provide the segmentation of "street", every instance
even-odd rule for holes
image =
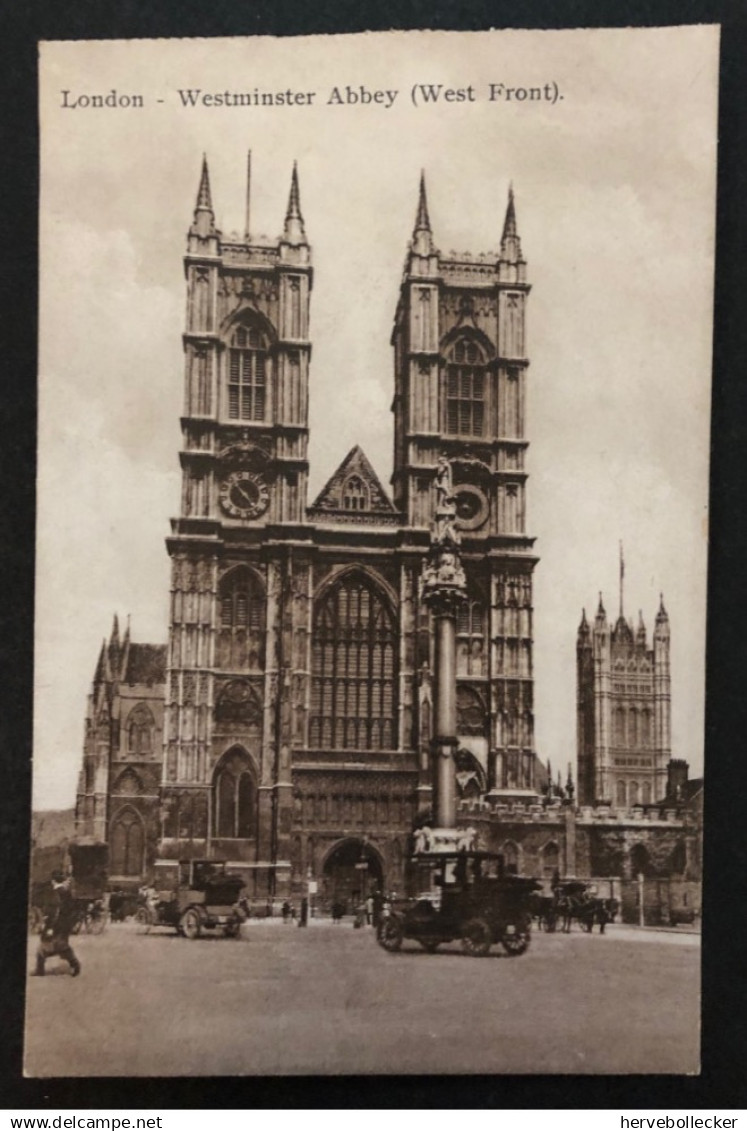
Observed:
[[[71,940],[84,969],[78,979],[71,978],[63,961],[50,958],[46,978],[28,978],[25,1071],[28,1076],[202,1075],[504,1073],[692,1073],[698,1070],[700,939],[697,934],[647,931],[612,924],[605,935],[534,933],[528,954],[508,959],[497,946],[484,959],[464,956],[456,942],[431,956],[409,941],[399,954],[388,954],[376,944],[372,927],[355,931],[349,919],[337,926],[314,920],[305,931],[278,921],[249,921],[238,940],[205,937],[191,942],[163,929],[143,936],[132,923],[110,924],[102,936],[81,936]],[[29,938],[29,971],[38,940]]]

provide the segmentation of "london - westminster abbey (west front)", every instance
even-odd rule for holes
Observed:
[[[435,248],[423,179],[394,317],[394,465],[391,499],[361,449],[355,446],[310,506],[307,498],[310,310],[313,270],[294,167],[282,237],[272,244],[223,235],[215,227],[207,165],[203,167],[185,261],[187,283],[181,509],[167,542],[171,563],[169,646],[135,644],[117,625],[102,649],[89,702],[76,814],[77,832],[109,843],[111,879],[124,884],[146,878],[156,857],[214,856],[243,873],[250,895],[290,894],[312,877],[350,894],[364,866],[373,882],[401,890],[413,825],[427,820],[431,805],[433,649],[430,615],[420,599],[421,574],[429,546],[439,457],[450,461],[468,592],[457,623],[457,781],[462,799],[505,812],[535,808],[547,777],[534,752],[532,573],[537,560],[525,528],[525,404],[528,369],[524,331],[529,286],[510,192],[498,255],[444,255]],[[568,866],[566,817],[556,814],[557,831],[545,831],[544,867]],[[516,832],[507,853],[526,870],[532,863],[529,841]],[[660,794],[669,751],[661,749],[649,776]]]

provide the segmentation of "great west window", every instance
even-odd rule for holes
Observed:
[[[344,579],[323,598],[316,611],[312,655],[313,674],[310,744],[318,748],[370,750],[393,748],[396,744],[395,720],[396,716],[396,638],[394,618],[385,599],[366,578],[354,575]]]

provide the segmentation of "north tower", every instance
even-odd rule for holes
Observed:
[[[170,621],[166,689],[161,851],[168,856],[216,854],[265,874],[287,869],[290,793],[287,751],[289,723],[280,710],[278,688],[287,633],[279,628],[289,558],[306,510],[308,421],[309,307],[312,279],[311,251],[305,234],[297,172],[294,165],[282,235],[273,241],[253,236],[250,220],[250,162],[248,158],[245,232],[226,237],[216,228],[207,162],[203,163],[193,220],[188,232],[185,265],[187,297],[181,463],[182,483],[181,508],[167,543],[171,564]]]

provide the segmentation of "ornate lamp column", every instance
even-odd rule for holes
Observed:
[[[434,830],[422,830],[427,836],[420,836],[419,850],[424,851],[453,848],[456,841],[456,781],[454,755],[457,746],[456,687],[456,619],[459,606],[466,598],[466,581],[459,554],[460,537],[456,527],[456,506],[453,494],[450,463],[442,456],[439,460],[436,483],[437,503],[432,543],[423,576],[422,598],[431,611],[435,622],[435,732],[432,742],[435,776]]]

